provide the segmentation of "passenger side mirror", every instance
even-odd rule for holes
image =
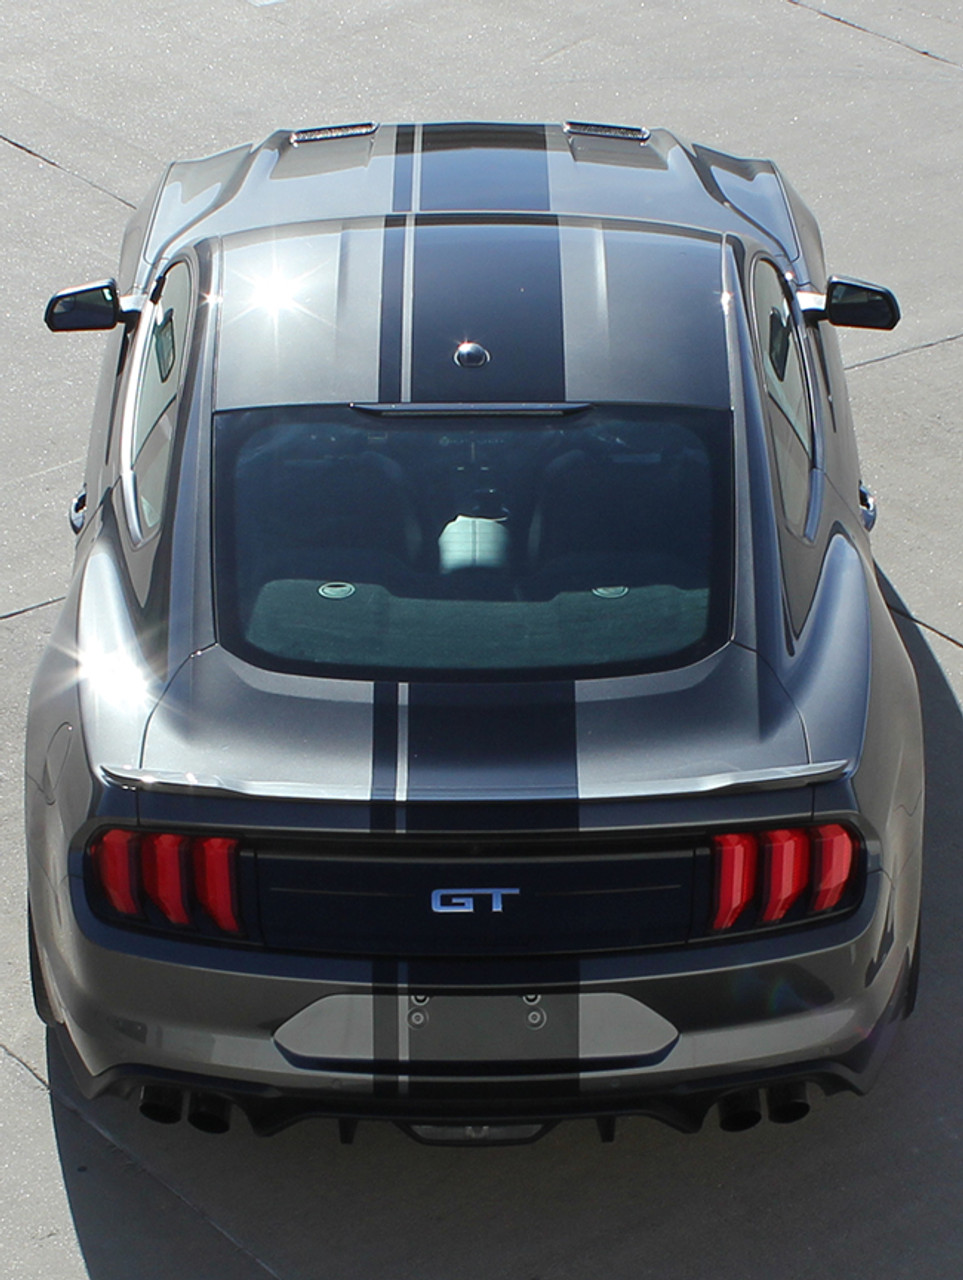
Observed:
[[[825,298],[825,318],[833,325],[888,330],[894,329],[901,317],[900,309],[896,298],[892,292],[882,287],[856,280],[833,276],[828,280]]]
[[[116,282],[112,279],[58,292],[48,302],[44,318],[47,327],[53,332],[112,329],[123,315]]]

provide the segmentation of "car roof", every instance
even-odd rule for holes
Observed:
[[[681,140],[669,132],[568,122],[564,125],[476,123],[342,126],[271,134],[263,143],[170,166],[153,205],[139,270],[121,269],[134,291],[148,288],[156,267],[188,247],[206,245],[223,256],[216,403],[222,409],[278,403],[617,400],[724,407],[729,403],[722,316],[723,238],[731,235],[766,247],[806,282],[823,271],[817,232],[808,211],[769,161],[741,159]],[[464,341],[478,343],[490,359],[468,372],[453,362],[454,351]],[[288,292],[293,278],[306,290],[306,297],[265,296],[273,281]]]
[[[610,220],[523,214],[493,216],[474,214],[421,215],[414,221],[380,217],[306,223],[229,236],[222,241],[215,409],[322,403],[506,404],[605,401],[728,408],[730,401],[725,327],[723,246],[719,235]],[[467,358],[458,351],[464,344],[474,344]]]
[[[722,407],[729,403],[722,317],[722,238],[733,235],[765,246],[807,280],[822,256],[808,212],[768,160],[744,160],[682,141],[669,132],[568,122],[564,125],[476,123],[369,125],[275,132],[261,144],[172,165],[160,186],[134,287],[147,288],[154,265],[195,244],[223,248],[217,394],[218,408],[309,402],[638,400]],[[491,360],[467,373],[451,357],[464,340],[482,345]],[[308,296],[268,298],[265,327],[265,289],[285,275],[297,279]]]

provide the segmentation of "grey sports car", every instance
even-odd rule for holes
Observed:
[[[25,760],[31,945],[35,997],[89,1097],[108,1090],[137,1098],[146,1117],[222,1132],[238,1108],[261,1133],[310,1115],[336,1118],[347,1141],[360,1118],[392,1119],[424,1141],[526,1141],[563,1117],[593,1116],[608,1139],[619,1115],[646,1114],[694,1131],[714,1105],[724,1128],[788,1120],[807,1113],[807,1089],[866,1091],[916,990],[924,774],[916,676],[878,586],[867,534],[876,508],[861,479],[834,324],[891,329],[900,315],[891,292],[827,273],[814,218],[771,162],[735,158],[658,131],[571,122],[564,125],[356,125],[272,134],[264,143],[171,165],[129,225],[117,279],[55,294],[45,317],[51,330],[109,330],[83,490],[70,511],[78,548],[70,592],[33,684]]]

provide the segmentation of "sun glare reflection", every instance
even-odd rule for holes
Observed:
[[[318,270],[314,268],[299,275],[292,275],[277,267],[268,275],[240,277],[248,291],[246,300],[235,316],[239,319],[258,313],[266,317],[276,326],[282,316],[296,312],[317,319],[321,318],[307,302],[312,278],[318,274]]]
[[[301,309],[298,297],[303,279],[289,277],[280,272],[276,272],[270,276],[252,281],[252,290],[250,304],[251,308],[265,311],[275,320],[283,312]]]
[[[79,678],[88,682],[96,696],[128,708],[145,707],[149,701],[148,682],[142,670],[122,648],[108,652],[92,646],[79,656]]]

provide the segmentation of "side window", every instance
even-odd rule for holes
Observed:
[[[188,337],[192,295],[190,270],[184,262],[173,264],[166,274],[160,298],[142,320],[148,327],[141,352],[138,383],[130,430],[130,460],[133,504],[141,535],[145,538],[159,525],[162,512],[176,419],[179,386]]]
[[[813,458],[813,432],[802,353],[788,298],[780,273],[774,265],[765,260],[756,264],[753,280],[753,303],[769,406],[769,413],[780,494],[787,522],[795,532],[801,533],[805,525],[809,503],[811,469]]]

